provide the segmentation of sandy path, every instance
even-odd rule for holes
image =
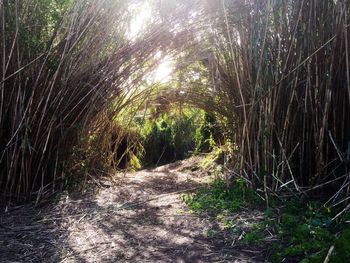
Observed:
[[[207,178],[206,173],[200,169],[196,169],[198,160],[194,159],[179,162],[154,169],[141,171],[134,174],[127,174],[114,183],[108,182],[98,189],[84,195],[78,194],[72,194],[56,205],[42,208],[22,207],[0,216],[0,262],[260,262],[261,255],[253,248],[243,250],[233,246],[224,233],[213,238],[208,236],[208,230],[215,229],[222,231],[213,218],[191,214],[181,201],[180,196],[182,192],[191,191],[204,185]]]

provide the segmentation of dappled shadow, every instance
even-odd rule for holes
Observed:
[[[43,210],[30,208],[30,211],[19,209],[10,213],[3,217],[1,222],[12,228],[11,233],[0,230],[0,261],[43,262],[178,262],[258,262],[264,255],[239,250],[221,234],[214,237],[207,234],[211,231],[223,232],[216,220],[205,216],[193,215],[188,211],[179,198],[182,193],[195,190],[202,186],[203,182],[199,179],[205,175],[204,171],[196,169],[195,175],[183,167],[189,163],[183,162],[150,170],[142,171],[133,175],[128,174],[120,179],[117,184],[95,190],[88,191],[83,195],[78,193],[68,196],[55,205],[48,206]],[[8,221],[16,217],[12,224]],[[30,215],[30,220],[24,217]]]
[[[66,235],[64,229],[61,228],[59,224],[59,220],[45,222],[46,214],[40,209],[27,205],[10,209],[10,211],[3,211],[7,208],[2,207],[0,218],[0,262],[57,262],[59,259],[59,249],[62,245],[61,240],[64,240]]]

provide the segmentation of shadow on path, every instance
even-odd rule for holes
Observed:
[[[128,174],[113,185],[91,191],[83,195],[77,193],[67,197],[56,205],[51,205],[42,209],[34,208],[28,206],[13,210],[0,216],[0,262],[192,262],[261,262],[262,255],[253,251],[245,252],[237,249],[221,235],[214,237],[207,236],[209,231],[215,228],[218,232],[222,231],[214,219],[208,217],[191,214],[180,200],[181,193],[197,189],[204,184],[205,171],[198,169],[189,169],[197,164],[195,159],[175,163],[154,169],[141,171],[134,174]]]

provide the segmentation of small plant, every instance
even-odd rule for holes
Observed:
[[[214,166],[215,170],[214,172],[221,174],[222,174],[222,167],[219,165],[216,164],[223,164],[224,160],[224,149],[223,151],[222,147],[216,147],[218,146],[214,147],[212,151],[206,155],[201,164],[203,167],[204,168],[209,168],[213,166]]]
[[[332,218],[336,212],[315,202],[308,202],[306,205],[297,200],[288,201],[286,206],[281,212],[279,224],[275,220],[271,220],[271,215],[273,218],[273,212],[269,209],[265,214],[270,216],[268,223],[276,232],[279,239],[284,241],[275,247],[275,251],[273,257],[273,262],[281,262],[285,258],[296,260],[297,262],[310,263],[323,262],[326,257],[330,247],[335,246],[334,251],[330,258],[330,262],[350,262],[350,248],[350,231],[348,227],[344,229],[338,224],[332,223]],[[340,235],[337,239],[337,234],[340,230]]]
[[[335,250],[333,255],[331,258],[331,262],[337,263],[346,262],[350,262],[350,229],[349,225],[346,229],[341,232],[338,239],[336,240],[335,245]]]
[[[223,179],[216,179],[212,181],[209,187],[204,188],[200,190],[195,194],[183,194],[182,199],[189,207],[193,211],[198,213],[208,211],[218,214],[224,211],[231,212],[237,211],[244,207],[248,206],[253,203],[256,203],[258,199],[252,190],[246,187],[244,183],[237,183],[235,187],[227,188],[226,183]]]
[[[142,167],[141,163],[139,159],[136,155],[132,153],[130,159],[130,167],[135,170],[138,170],[142,168]]]
[[[253,232],[246,233],[244,237],[243,238],[243,243],[250,245],[256,244],[262,241],[264,237],[263,233],[260,231],[251,231]]]
[[[332,221],[337,212],[317,202],[310,201],[305,204],[298,199],[292,199],[279,201],[273,200],[274,207],[267,208],[264,214],[264,220],[260,223],[249,225],[240,241],[244,245],[261,245],[265,238],[266,233],[272,234],[279,240],[272,245],[272,252],[271,260],[274,262],[281,262],[287,259],[296,262],[310,263],[323,262],[327,255],[330,248],[334,246],[329,262],[333,263],[350,262],[350,226]],[[227,188],[224,180],[215,178],[209,186],[200,190],[196,193],[181,195],[182,199],[194,213],[200,213],[207,212],[216,216],[216,219],[225,231],[230,231],[235,234],[240,228],[234,220],[230,219],[229,214],[236,211],[258,205],[260,201],[252,190],[247,188],[243,180],[238,180],[234,187]],[[208,232],[208,236],[212,236],[216,233],[214,228]]]

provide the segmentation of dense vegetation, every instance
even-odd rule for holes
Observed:
[[[194,153],[208,153],[212,151],[224,166],[220,174],[229,173],[238,188],[228,189],[222,181],[215,181],[211,191],[183,198],[193,210],[218,209],[232,211],[256,200],[256,193],[267,207],[266,224],[291,246],[287,250],[285,243],[274,255],[277,261],[289,255],[305,262],[318,262],[327,255],[329,247],[335,246],[334,258],[349,260],[349,229],[338,231],[345,226],[344,219],[349,208],[350,176],[350,86],[349,29],[350,6],[348,0],[241,0],[165,1],[79,0],[2,0],[0,4],[0,188],[4,199],[39,197],[54,190],[70,176],[99,174],[103,171],[158,165],[188,157]],[[165,84],[152,81],[150,76],[167,55],[174,60],[172,79]],[[145,2],[153,17],[134,36],[130,27],[138,14],[138,6]],[[302,206],[290,203],[290,197],[311,201]],[[282,213],[276,207],[276,200],[285,206]],[[254,235],[260,236],[260,229]]]
[[[180,160],[190,156],[194,152],[196,145],[195,135],[200,123],[202,122],[202,114],[200,111],[182,110],[180,112],[176,111],[163,114],[155,120],[148,120],[140,124],[142,127],[141,134],[142,132],[142,141],[145,151],[143,160],[145,164],[154,164],[156,165],[168,163],[176,160]]]
[[[207,188],[200,189],[196,194],[183,194],[182,199],[186,203],[193,213],[208,214],[226,230],[232,235],[230,242],[235,241],[242,245],[252,245],[258,247],[271,246],[268,262],[284,262],[287,258],[287,262],[324,262],[329,253],[329,262],[348,262],[350,258],[350,225],[345,221],[349,220],[349,216],[344,217],[339,220],[338,216],[339,210],[329,205],[325,205],[320,202],[314,201],[304,202],[299,199],[293,198],[284,199],[272,198],[271,205],[264,211],[263,220],[258,223],[245,222],[244,226],[240,225],[236,220],[232,218],[232,214],[241,212],[247,209],[253,210],[263,206],[263,201],[259,194],[246,187],[242,180],[237,182],[234,187],[228,189],[225,180],[216,177]],[[220,229],[208,229],[208,236],[220,235]]]
[[[129,168],[134,168],[138,169],[142,167],[156,166],[188,158],[194,154],[209,153],[216,147],[221,147],[221,142],[218,133],[215,117],[209,115],[202,110],[175,104],[170,107],[162,109],[153,108],[147,109],[135,116],[129,121],[117,129],[119,133],[123,134],[121,143],[116,143],[116,149],[113,149],[112,156],[118,160],[126,156]],[[121,119],[128,119],[124,114],[130,115],[130,112],[124,112],[116,122],[123,123]],[[116,168],[125,168],[124,163],[115,162]]]
[[[213,116],[218,116],[222,143],[230,142],[235,172],[250,180],[252,188],[263,187],[267,195],[277,191],[287,191],[308,194],[322,186],[334,193],[334,188],[341,186],[342,197],[347,191],[346,175],[348,167],[350,132],[349,123],[348,17],[349,8],[346,1],[250,1],[239,3],[232,1],[204,1],[200,3],[166,2],[159,6],[151,1],[156,19],[142,31],[142,35],[130,40],[128,24],[132,21],[132,1],[128,4],[124,1],[40,1],[35,4],[4,0],[1,5],[2,26],[1,57],[1,163],[1,187],[9,194],[27,194],[47,186],[61,176],[75,147],[91,135],[111,133],[110,121],[126,107],[151,104],[157,101],[158,94],[167,101],[177,101],[203,109]],[[145,76],[161,61],[165,54],[174,54],[177,72],[171,85],[154,89]],[[208,145],[200,146],[209,149]]]
[[[135,88],[144,81],[144,76],[158,63],[153,58],[161,50],[171,49],[177,35],[186,36],[183,32],[173,32],[170,27],[176,21],[169,16],[166,21],[169,28],[164,28],[159,20],[152,27],[146,30],[142,38],[128,39],[128,24],[131,19],[127,3],[123,1],[66,1],[40,0],[38,1],[1,1],[0,8],[1,19],[0,68],[1,79],[0,132],[0,186],[4,194],[18,196],[36,193],[40,195],[47,190],[54,188],[70,169],[100,157],[101,146],[92,150],[87,144],[91,137],[103,140],[94,145],[106,146],[103,138],[111,137],[105,133],[111,133],[111,120],[132,102],[137,105],[149,91]],[[179,8],[173,15],[180,18],[183,11]]]

